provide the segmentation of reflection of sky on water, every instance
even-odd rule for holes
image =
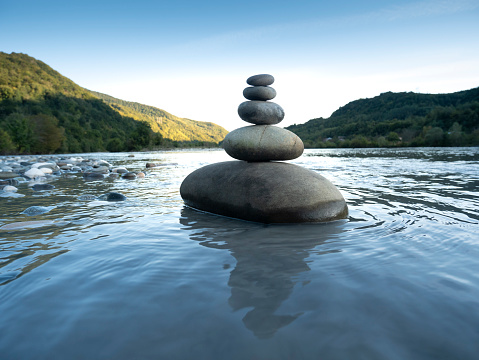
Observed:
[[[310,271],[307,260],[311,250],[328,243],[327,250],[314,252],[317,254],[339,252],[331,243],[343,230],[344,221],[323,224],[265,225],[239,221],[201,212],[185,207],[182,211],[180,222],[189,233],[190,238],[207,247],[228,250],[237,261],[235,268],[231,271],[228,284],[231,288],[231,295],[228,302],[234,311],[246,308],[252,308],[243,318],[244,325],[259,338],[272,338],[277,330],[292,323],[302,313],[282,314],[280,308],[282,304],[291,295],[301,273]],[[308,283],[303,281],[303,286]]]

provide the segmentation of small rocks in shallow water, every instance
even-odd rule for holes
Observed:
[[[20,176],[16,173],[12,172],[6,172],[2,171],[1,173],[0,171],[0,179],[10,179]]]
[[[50,225],[54,224],[54,222],[49,220],[37,220],[39,221],[34,221],[16,222],[4,225],[0,227],[0,230],[6,230],[4,231],[13,230],[20,230],[39,227]]]
[[[113,192],[99,196],[101,197],[98,197],[99,200],[108,201],[123,201],[127,199],[125,196],[119,193]]]
[[[47,167],[43,167],[41,168],[37,168],[45,174],[52,174],[53,172],[53,170],[51,168]]]
[[[32,206],[20,213],[25,215],[30,216],[38,215],[51,211],[55,206],[46,207],[42,206]]]
[[[273,102],[257,101],[247,101],[240,104],[238,108],[238,114],[243,120],[253,124],[260,125],[271,125],[276,124],[282,121],[285,115],[284,111],[281,106]]]
[[[117,167],[112,170],[113,173],[117,173],[122,174],[130,172],[125,168],[123,167]]]
[[[101,173],[97,173],[87,172],[82,174],[85,180],[102,180],[104,179],[104,175]]]
[[[271,100],[276,97],[276,93],[275,89],[267,86],[257,86],[255,87],[248,87],[243,90],[243,95],[246,99],[251,100],[255,100],[264,101]]]
[[[254,86],[265,86],[272,85],[274,82],[274,78],[272,75],[266,74],[260,74],[249,77],[247,80],[247,84]]]
[[[89,171],[97,173],[108,174],[109,172],[109,167],[107,166],[98,166],[96,165]]]
[[[51,190],[55,188],[55,186],[50,184],[36,184],[32,186],[32,190],[34,191],[38,191]]]
[[[99,160],[97,163],[97,165],[102,166],[111,167],[111,164],[104,160]]]
[[[18,189],[15,187],[10,185],[5,185],[7,186],[3,186],[3,189],[1,185],[0,188],[0,189],[4,191],[5,192],[16,192]]]
[[[23,174],[31,179],[35,179],[40,177],[45,176],[45,173],[41,170],[37,168],[32,168]]]
[[[144,178],[145,176],[145,174],[143,172],[139,172],[136,174],[138,178]]]
[[[146,168],[150,168],[154,167],[159,166],[159,164],[153,163],[146,163]]]
[[[97,198],[97,196],[88,194],[86,195],[82,195],[78,197],[78,200],[83,201],[89,201],[96,200]]]
[[[136,173],[132,172],[128,172],[128,173],[123,174],[122,178],[131,180],[136,179],[137,176]]]
[[[12,179],[2,180],[0,180],[0,187],[1,185],[5,185],[18,186],[19,185],[19,181],[13,178]]]

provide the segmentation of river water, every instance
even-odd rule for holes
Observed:
[[[16,197],[0,197],[0,327],[0,359],[468,359],[479,358],[479,148],[361,149],[309,150],[293,163],[317,171],[336,185],[347,201],[349,212],[348,220],[322,224],[265,225],[216,216],[186,208],[179,194],[180,183],[191,171],[211,163],[231,160],[222,150],[173,151],[127,154],[81,154],[84,158],[103,159],[134,171],[144,170],[147,161],[163,165],[147,170],[145,179],[85,181],[80,174],[63,175],[51,181],[55,190],[34,193],[27,182],[19,184]],[[110,192],[120,192],[128,198],[123,203],[81,199],[80,195],[101,195]],[[20,213],[32,205],[50,207],[47,213],[31,216]],[[36,221],[37,227],[8,228],[17,222]]]

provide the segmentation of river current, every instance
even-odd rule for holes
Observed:
[[[398,359],[479,359],[479,148],[422,148],[418,149],[361,149],[307,150],[294,163],[320,173],[339,188],[349,207],[349,219],[323,224],[266,225],[206,214],[185,207],[178,191],[182,181],[191,171],[210,163],[232,160],[221,150],[193,150],[133,153],[109,153],[79,154],[86,159],[102,159],[132,171],[144,170],[147,161],[161,165],[145,170],[146,178],[132,180],[108,178],[100,181],[85,181],[80,173],[64,174],[50,180],[54,190],[34,192],[27,181],[20,183],[15,196],[0,196],[0,359]],[[88,199],[113,191],[126,195],[127,201],[113,202]],[[31,206],[46,206],[50,211],[31,216],[21,212]],[[37,226],[15,227],[15,223],[34,221]]]

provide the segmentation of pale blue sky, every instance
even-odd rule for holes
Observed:
[[[375,96],[386,91],[410,91],[434,93],[459,91],[479,86],[479,0],[423,1],[244,1],[240,2],[208,1],[70,1],[0,0],[0,51],[25,53],[43,61],[81,86],[127,100],[157,106],[178,116],[217,123],[231,130],[244,125],[235,112],[242,100],[242,92],[247,77],[259,73],[271,73],[277,79],[273,85],[279,94],[275,100],[285,109],[286,117],[280,125],[303,123],[312,118],[329,116],[334,110],[352,100]]]

